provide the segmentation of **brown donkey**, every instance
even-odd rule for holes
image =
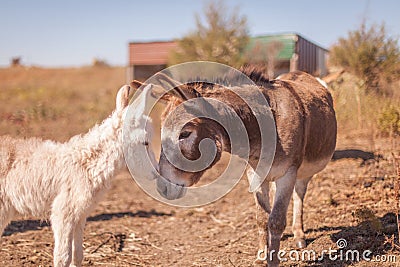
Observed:
[[[311,75],[301,72],[293,72],[282,75],[274,80],[268,80],[265,74],[254,68],[248,67],[240,70],[245,74],[258,86],[245,91],[250,94],[256,90],[260,90],[268,102],[274,116],[276,129],[276,145],[275,156],[269,173],[263,183],[254,193],[257,210],[257,222],[260,240],[258,257],[262,254],[264,259],[268,259],[269,266],[277,266],[279,262],[277,255],[279,249],[281,237],[286,225],[286,218],[288,206],[292,195],[294,203],[293,220],[293,231],[296,244],[299,248],[304,248],[306,244],[303,228],[303,201],[308,183],[313,175],[321,171],[329,162],[335,149],[337,128],[332,98],[328,90]],[[229,89],[220,86],[204,83],[178,85],[164,98],[169,100],[162,120],[183,101],[201,96],[218,100],[233,108],[242,121],[248,133],[250,149],[247,175],[249,179],[259,178],[254,170],[257,165],[261,144],[260,131],[254,115],[244,101]],[[224,128],[211,119],[203,118],[196,118],[187,123],[180,131],[179,144],[182,154],[190,160],[196,160],[200,156],[199,147],[199,142],[205,138],[212,139],[217,148],[215,159],[210,167],[218,161],[223,151],[230,152],[230,140]],[[181,192],[165,184],[169,182],[181,186],[189,187],[196,183],[205,171],[189,172],[179,169],[169,162],[163,151],[161,151],[159,166],[160,174],[169,181],[158,180],[158,192],[169,200],[183,196]],[[276,189],[272,208],[270,203],[270,182],[275,182]]]

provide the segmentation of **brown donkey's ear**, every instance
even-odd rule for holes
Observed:
[[[151,89],[151,95],[155,98],[162,96],[161,99],[165,101],[169,101],[171,96],[167,94],[163,94],[165,93],[165,88],[164,90],[161,86],[157,86],[153,85]],[[131,88],[135,91],[134,92],[140,88],[141,86],[146,87],[148,84],[135,80],[132,80],[130,84]]]
[[[172,86],[173,89],[168,92],[168,94],[172,94],[174,96],[183,99],[181,100],[186,100],[194,98],[201,97],[201,94],[193,88],[185,84],[181,84],[180,82],[176,81],[167,75],[163,73],[159,73],[156,75],[156,79],[161,83],[159,84],[166,84],[170,86]],[[169,100],[168,95],[165,100]]]
[[[153,97],[157,98],[161,95],[161,100],[167,101],[171,101],[173,97],[176,97],[183,100],[186,100],[194,98],[201,97],[201,94],[193,88],[186,85],[187,84],[182,84],[163,73],[158,73],[155,77],[160,84],[160,86],[153,86],[151,93]],[[133,80],[130,84],[131,88],[135,91],[142,86],[146,86],[148,85],[137,80]],[[166,93],[166,88],[170,88],[172,87],[173,89]],[[165,89],[161,86],[165,85]]]
[[[136,91],[140,86],[145,85],[145,84],[141,82],[136,80],[132,80],[130,84],[130,87],[134,90],[132,91]]]

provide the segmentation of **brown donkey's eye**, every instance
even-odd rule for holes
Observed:
[[[144,141],[142,144],[145,146],[148,146],[149,145],[148,141]]]
[[[179,136],[179,140],[187,138],[191,135],[191,132],[187,131],[182,131],[184,132],[181,132]]]

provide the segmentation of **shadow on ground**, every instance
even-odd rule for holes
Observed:
[[[346,149],[344,150],[335,150],[333,155],[332,157],[332,161],[334,161],[342,159],[361,159],[362,161],[361,166],[362,166],[367,163],[373,162],[374,161],[378,161],[384,157],[380,154],[374,154],[373,152],[365,151],[357,149]]]
[[[367,219],[355,226],[346,227],[342,226],[333,228],[325,227],[309,230],[315,232],[321,232],[320,236],[316,238],[307,240],[307,243],[315,242],[316,244],[310,246],[306,249],[313,249],[319,246],[327,250],[331,248],[338,251],[329,255],[326,253],[323,258],[315,260],[306,261],[307,266],[328,266],[341,267],[352,266],[356,262],[361,261],[367,262],[368,259],[373,260],[381,255],[390,255],[392,251],[398,249],[397,228],[396,215],[392,213],[388,213],[380,218],[376,217]],[[329,232],[337,230],[339,231],[329,235],[325,232]],[[324,236],[329,236],[329,240],[325,240],[325,245],[323,239]],[[387,262],[394,259],[387,258]],[[321,238],[322,242],[317,241]]]
[[[376,155],[372,152],[365,151],[357,149],[347,149],[345,150],[336,150],[333,155],[332,158],[332,160],[337,160],[347,158],[357,159],[361,159],[364,161],[370,160],[373,159],[381,157],[379,156],[381,155]]]
[[[173,216],[170,213],[158,212],[156,210],[152,209],[153,210],[147,211],[140,210],[136,212],[105,213],[100,214],[86,218],[88,222],[99,221],[107,221],[116,218],[131,217],[135,218],[140,217],[145,218],[156,217]],[[18,221],[13,221],[8,225],[4,231],[3,236],[9,236],[15,233],[22,233],[28,231],[33,231],[40,230],[51,225],[48,221],[38,220],[22,220]]]

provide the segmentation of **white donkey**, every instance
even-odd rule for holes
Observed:
[[[130,122],[123,122],[128,108],[130,87],[126,85],[119,90],[116,99],[116,108],[111,116],[85,134],[72,137],[67,143],[61,143],[40,140],[36,138],[24,139],[15,139],[8,136],[0,136],[0,227],[1,233],[16,213],[25,216],[30,215],[46,218],[49,214],[55,242],[54,251],[54,266],[81,266],[83,255],[82,245],[84,228],[87,216],[109,187],[111,180],[125,165],[123,150],[123,136],[122,131],[124,123],[130,123],[129,127],[135,129],[134,134],[129,141],[129,151],[133,151],[133,155],[129,155],[129,160],[135,159],[132,163],[141,166],[141,155],[134,155],[135,149],[140,150],[140,146],[149,146],[152,132],[150,118],[143,114],[151,94],[151,86],[147,86],[139,96],[132,104],[134,113]],[[155,167],[155,158],[150,150],[149,155]]]

